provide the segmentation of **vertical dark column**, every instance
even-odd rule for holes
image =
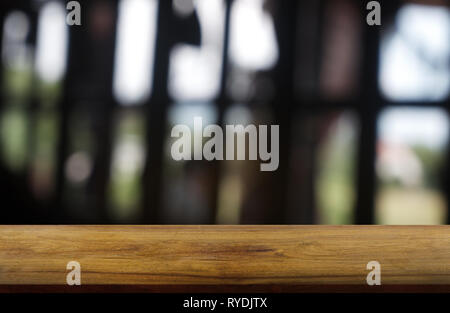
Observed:
[[[450,226],[450,162],[450,149],[447,147],[445,169],[444,180],[443,184],[445,196],[446,196],[447,204],[447,213],[446,224]],[[450,110],[447,105],[447,110],[448,114],[450,114]]]
[[[0,55],[3,50],[3,26],[5,17],[7,13],[8,7],[5,2],[0,2]],[[4,191],[2,192],[8,191],[8,182],[6,178],[7,173],[4,168],[1,155],[3,155],[2,147],[0,145],[0,188]],[[0,96],[0,115],[1,113],[5,102],[3,88],[3,75],[4,71],[3,64],[2,60],[0,58],[0,91],[1,89]],[[0,211],[0,223],[4,224],[9,222],[11,219],[11,213],[4,209]],[[9,200],[3,200],[4,206],[10,206]]]
[[[5,17],[8,11],[8,7],[5,2],[0,2],[0,56],[3,50],[3,29]],[[5,101],[4,97],[3,84],[3,79],[4,71],[3,62],[0,58],[0,110],[2,109]],[[1,156],[1,146],[0,148],[0,154]],[[1,161],[1,157],[0,156],[0,161]],[[1,165],[0,163],[0,167],[1,169]]]
[[[2,223],[25,223],[41,222],[38,218],[43,217],[36,214],[42,213],[37,208],[37,203],[29,196],[30,192],[28,184],[28,174],[27,167],[30,163],[27,163],[24,170],[19,173],[13,173],[8,169],[4,167],[3,158],[0,156],[0,188],[2,188],[4,197],[2,203],[5,209],[2,213]],[[34,47],[36,43],[37,21],[37,13],[30,0],[22,1],[13,1],[7,0],[0,3],[0,53],[3,53],[3,35],[5,18],[10,12],[18,10],[26,14],[29,24],[29,30],[26,39],[26,44]],[[29,151],[33,142],[34,133],[31,131],[34,114],[33,111],[35,105],[35,101],[33,93],[26,97],[26,103],[23,104],[28,126],[26,138],[26,147]],[[6,105],[10,106],[11,99],[9,93],[3,89],[4,69],[3,60],[0,60],[0,87],[1,91],[0,98],[0,110],[4,109]]]
[[[446,156],[444,164],[445,168],[444,167],[445,172],[443,175],[443,191],[445,194],[446,199],[447,203],[447,213],[446,224],[450,226],[450,141],[447,142],[447,147]],[[444,106],[447,112],[447,115],[450,116],[450,100],[447,96],[447,100]]]
[[[373,224],[374,220],[375,182],[376,177],[375,174],[376,133],[376,123],[378,112],[372,101],[368,101],[363,104],[367,104],[367,108],[363,108],[359,111],[360,123],[360,132],[358,154],[357,194],[355,218],[355,224]]]
[[[361,7],[361,16],[363,45],[362,60],[361,77],[362,91],[359,99],[358,110],[360,118],[360,133],[358,155],[357,193],[355,219],[355,224],[373,224],[375,221],[375,205],[376,183],[375,165],[376,157],[377,125],[377,120],[381,107],[383,107],[383,100],[380,94],[378,84],[378,74],[380,53],[381,29],[386,25],[392,23],[393,19],[401,4],[400,0],[386,1],[380,1],[382,26],[368,26],[366,20],[366,16],[369,11],[366,8],[366,2],[361,2],[355,0]]]
[[[272,185],[273,199],[270,208],[270,212],[267,213],[265,222],[271,224],[282,224],[288,222],[285,219],[287,207],[287,195],[289,175],[289,166],[292,131],[292,112],[294,101],[294,93],[295,43],[297,7],[298,3],[296,0],[287,0],[277,2],[277,12],[275,18],[275,25],[278,42],[279,54],[279,58],[277,66],[274,71],[274,77],[276,88],[276,96],[273,103],[273,107],[275,118],[275,124],[280,125],[279,144],[279,167],[277,171],[271,173],[272,177]]]
[[[65,180],[64,167],[69,151],[69,129],[70,115],[81,89],[78,82],[83,79],[82,63],[83,55],[83,47],[88,41],[87,35],[85,14],[88,10],[83,2],[81,9],[81,22],[83,26],[72,26],[68,28],[68,46],[66,72],[65,78],[63,83],[62,100],[58,103],[59,115],[59,129],[57,151],[56,184],[56,202],[52,212],[53,222],[60,223],[68,223],[67,214],[64,203],[63,195],[66,183]]]
[[[143,223],[153,223],[158,224],[160,221],[161,195],[162,178],[162,163],[164,140],[164,136],[166,125],[167,108],[169,103],[167,87],[169,60],[169,54],[172,43],[173,27],[171,21],[173,20],[172,15],[172,0],[160,0],[158,7],[156,48],[154,64],[153,83],[153,89],[151,99],[146,103],[147,129],[146,137],[147,147],[147,157],[143,177],[143,187],[144,193],[143,204],[144,208]]]
[[[294,120],[290,145],[292,146],[288,161],[289,167],[289,199],[285,220],[287,224],[313,224],[315,220],[315,185],[317,133],[318,129],[316,119],[316,106],[312,100],[319,97],[318,92],[323,36],[323,22],[324,8],[326,4],[324,0],[300,1],[297,10],[297,22],[295,26],[297,33],[293,39],[295,44],[294,85],[294,99],[292,111]]]
[[[107,201],[107,190],[109,178],[112,151],[113,117],[113,110],[116,104],[113,95],[113,79],[116,41],[116,33],[118,10],[118,1],[112,1],[98,0],[91,4],[92,8],[89,25],[92,44],[92,58],[96,64],[95,76],[94,80],[96,88],[92,96],[96,104],[92,107],[94,140],[97,149],[94,170],[92,176],[91,188],[88,192],[94,196],[94,203],[97,213],[98,222],[104,223],[108,222]]]
[[[8,7],[5,2],[0,2],[0,53],[2,53],[3,49],[3,29],[5,17],[8,11]],[[0,58],[0,85],[2,88],[3,84],[3,62]],[[4,98],[3,91],[0,95],[0,108],[2,107],[3,101],[3,96]]]
[[[221,76],[220,93],[217,102],[218,117],[217,124],[221,126],[224,130],[224,115],[226,110],[230,104],[230,100],[227,95],[226,90],[228,75],[228,53],[230,30],[230,17],[231,7],[233,3],[233,0],[225,0],[225,12],[224,35],[224,40],[222,58],[222,69]],[[219,186],[221,174],[221,161],[214,160],[212,165],[213,177],[213,187],[212,189],[214,193],[210,204],[211,211],[209,215],[209,224],[215,224],[216,220],[218,205]]]
[[[376,181],[375,169],[376,151],[377,129],[377,118],[379,110],[380,100],[378,89],[379,45],[380,47],[380,26],[369,26],[366,22],[366,3],[362,2],[360,10],[361,12],[362,34],[362,58],[361,79],[362,89],[358,105],[358,109],[360,120],[360,131],[358,153],[357,193],[355,219],[355,224],[374,224],[374,208]]]
[[[55,203],[51,211],[52,222],[60,223],[64,223],[66,214],[64,210],[63,195],[65,184],[64,165],[67,157],[69,146],[69,110],[73,105],[71,98],[70,87],[74,79],[73,74],[73,68],[76,67],[76,62],[74,57],[77,47],[82,44],[83,41],[74,28],[70,28],[69,32],[68,57],[66,77],[64,81],[63,94],[61,101],[58,105],[59,113],[59,122],[57,152],[56,151],[57,158],[56,172]]]
[[[32,159],[35,153],[36,145],[36,134],[37,116],[40,105],[38,97],[38,80],[36,75],[34,72],[32,79],[30,93],[25,107],[27,126],[26,147],[27,158],[25,168],[22,174],[22,180],[26,194],[24,207],[26,216],[22,217],[31,222],[45,223],[48,218],[49,210],[45,210],[44,207],[40,207],[33,197],[34,195],[31,190],[29,182],[29,178],[31,174],[32,166]],[[29,19],[30,24],[30,28],[27,40],[27,44],[32,47],[35,52],[37,48],[38,14],[38,9],[30,3],[27,3],[24,11]],[[35,59],[33,59],[31,65],[34,70],[35,67]]]
[[[92,124],[91,132],[95,150],[94,168],[86,192],[91,195],[94,214],[90,216],[97,222],[106,222],[106,190],[109,173],[111,149],[111,121],[114,102],[112,95],[112,81],[114,60],[117,7],[117,1],[109,1],[100,0],[81,3],[81,13],[82,25],[74,25],[69,27],[69,45],[67,69],[63,90],[63,97],[59,105],[60,113],[60,125],[58,151],[57,180],[57,198],[55,210],[52,215],[56,222],[68,221],[68,217],[64,209],[63,195],[65,182],[64,171],[64,164],[69,152],[69,124],[70,116],[76,107],[80,108],[80,102],[88,105],[82,108],[83,112],[87,113]]]

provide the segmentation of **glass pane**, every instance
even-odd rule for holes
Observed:
[[[431,108],[394,108],[385,109],[379,117],[378,124],[377,158],[376,165],[378,181],[378,190],[376,200],[376,223],[381,224],[444,224],[447,207],[445,196],[442,190],[443,168],[446,161],[446,152],[448,140],[449,121],[447,113],[443,109]]]

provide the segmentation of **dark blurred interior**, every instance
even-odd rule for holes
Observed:
[[[1,0],[0,5],[0,187],[1,193],[0,224],[107,223],[167,224],[449,224],[449,179],[450,9],[447,1],[380,1],[382,26],[367,26],[367,1],[355,0],[101,0],[81,1],[81,25],[67,26],[66,0]],[[280,124],[280,166],[276,172],[260,172],[258,161],[175,161],[170,157],[171,127],[178,123],[191,124],[195,115],[210,124]]]

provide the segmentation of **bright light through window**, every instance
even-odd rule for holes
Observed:
[[[51,83],[60,80],[64,74],[66,69],[66,64],[68,37],[68,30],[66,24],[66,11],[62,3],[50,2],[43,6],[39,13],[38,32],[37,39],[36,70],[40,78],[46,82]]]
[[[278,51],[276,37],[272,19],[268,13],[264,11],[263,4],[263,0],[240,0],[234,2],[231,13],[230,54],[231,60],[239,66],[249,70],[262,70],[271,68],[278,59]]]
[[[450,70],[449,66],[450,58],[450,9],[443,7],[435,7],[420,5],[405,5],[398,13],[393,30],[384,36],[381,49],[381,64],[379,82],[382,92],[390,99],[399,101],[416,100],[442,100],[448,95],[450,88]]]
[[[121,0],[119,6],[118,29],[116,48],[116,53],[114,79],[114,95],[121,104],[126,105],[131,105],[140,103],[148,98],[151,92],[153,77],[153,68],[155,47],[156,33],[157,10],[158,4],[157,0]]]
[[[204,101],[209,100],[216,96],[219,90],[220,84],[222,66],[224,19],[225,6],[222,0],[198,0],[194,2],[200,25],[202,42],[200,47],[186,44],[180,44],[174,47],[171,53],[169,74],[170,76],[168,89],[170,93],[176,100],[183,101],[202,100]]]

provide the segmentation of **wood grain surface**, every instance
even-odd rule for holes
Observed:
[[[83,290],[112,290],[165,291],[197,291],[196,286],[202,291],[224,290],[229,291],[244,291],[329,290],[349,290],[357,285],[368,291],[379,288],[366,285],[367,263],[376,259],[381,265],[381,279],[382,287],[400,291],[422,286],[424,289],[450,291],[450,226],[144,226],[42,226],[9,226],[0,226],[0,291],[21,291],[21,287],[36,290],[42,285],[53,291],[77,288],[66,286],[67,262],[74,260],[81,264],[81,278]]]

